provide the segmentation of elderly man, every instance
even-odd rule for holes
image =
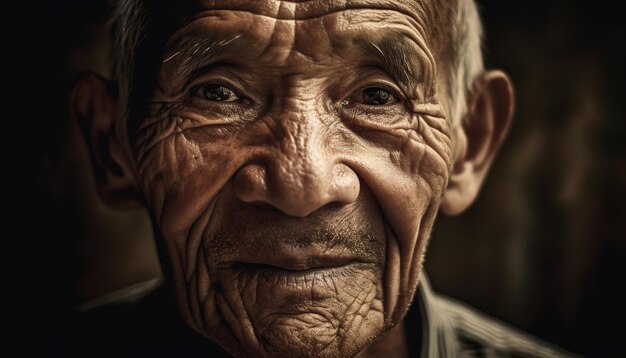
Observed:
[[[473,202],[513,118],[513,90],[509,79],[501,71],[483,71],[480,47],[481,27],[474,1],[406,0],[279,1],[257,0],[144,2],[140,0],[125,0],[118,2],[113,23],[114,83],[89,74],[77,82],[71,101],[72,114],[83,124],[102,198],[115,207],[144,206],[150,211],[158,245],[184,321],[197,333],[235,356],[400,356],[448,357],[468,355],[558,356],[559,352],[431,292],[421,267],[436,213],[459,214]]]

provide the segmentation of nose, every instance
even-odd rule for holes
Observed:
[[[328,129],[321,130],[317,124],[291,123],[290,129],[283,131],[278,145],[274,145],[266,154],[247,163],[234,175],[233,186],[235,195],[244,202],[268,204],[288,215],[296,217],[304,217],[329,204],[349,204],[357,199],[360,188],[358,176],[350,167],[342,163],[336,152],[325,143],[320,133],[327,133]]]

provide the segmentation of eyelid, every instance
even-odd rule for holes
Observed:
[[[401,97],[404,93],[401,88],[397,83],[397,79],[392,74],[385,66],[375,63],[364,65],[358,72],[357,77],[353,77],[354,83],[359,84],[363,83],[365,85],[359,86],[358,91],[368,87],[377,86],[390,90],[395,96]]]
[[[209,79],[211,80],[200,81],[200,83],[194,84],[189,86],[188,93],[193,93],[197,91],[203,87],[210,85],[220,85],[225,87],[232,91],[237,97],[243,97],[242,91],[240,91],[238,87],[230,82],[222,79]]]
[[[400,97],[397,90],[390,86],[384,83],[376,82],[372,83],[370,83],[360,87],[357,91],[357,92],[362,91],[369,88],[380,88],[386,90],[392,94],[397,97]]]
[[[209,64],[192,72],[186,80],[183,87],[185,89],[195,86],[192,84],[198,82],[200,79],[208,77],[222,77],[221,73],[225,72],[228,73],[228,69],[235,67],[233,64],[226,62],[219,61],[221,62],[217,62]],[[205,82],[204,80],[200,82]]]

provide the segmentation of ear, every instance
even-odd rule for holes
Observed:
[[[130,162],[123,149],[122,143],[115,126],[119,118],[115,84],[92,73],[80,74],[72,89],[69,100],[69,113],[71,118],[79,127],[85,139],[90,155],[98,192],[105,203],[119,209],[135,208],[141,205],[141,197]]]
[[[443,213],[449,215],[455,215],[459,214],[468,208],[476,198],[483,182],[496,155],[509,130],[512,121],[514,106],[514,93],[511,81],[507,75],[500,71],[488,71],[480,75],[475,81],[468,99],[468,110],[466,115],[453,131],[453,135],[456,140],[455,155],[455,162],[448,186],[444,194],[440,208]]]

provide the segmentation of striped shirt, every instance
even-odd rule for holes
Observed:
[[[576,357],[571,354],[538,339],[530,336],[463,304],[433,292],[427,277],[422,274],[414,303],[406,319],[407,332],[411,349],[411,356],[424,358],[447,357],[453,358],[480,357]]]
[[[107,296],[88,305],[81,306],[70,333],[69,352],[93,353],[134,354],[141,356],[151,355],[176,357],[202,354],[212,357],[229,357],[227,353],[214,343],[192,331],[181,318],[177,309],[173,290],[160,282],[150,281]],[[508,326],[473,309],[433,292],[427,277],[423,272],[413,305],[404,319],[411,357],[436,358],[494,357],[575,357],[570,354]]]

